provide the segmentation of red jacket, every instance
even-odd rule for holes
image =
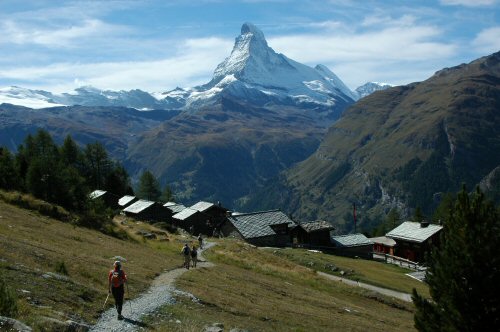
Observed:
[[[108,279],[110,285],[111,283],[112,287],[118,287],[122,285],[127,281],[127,277],[124,271],[122,270],[114,269],[109,272]]]

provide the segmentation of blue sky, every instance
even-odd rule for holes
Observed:
[[[437,70],[473,60],[500,50],[500,0],[410,0],[406,1],[384,0],[377,1],[363,0],[303,0],[299,1],[229,0],[172,1],[138,0],[77,1],[37,0],[28,1],[0,0],[0,87],[15,85],[58,92],[69,91],[83,85],[91,85],[101,89],[126,90],[137,88],[152,92],[194,86],[209,81],[216,66],[230,54],[235,38],[244,22],[251,22],[263,31],[269,44],[274,50],[300,62],[313,66],[320,63],[329,67],[352,89],[368,81],[385,82],[398,85],[426,79]]]

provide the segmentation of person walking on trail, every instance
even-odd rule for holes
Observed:
[[[190,266],[191,250],[189,247],[189,246],[186,242],[181,251],[181,252],[184,257],[184,267],[187,269],[189,269]]]
[[[124,287],[125,282],[127,282],[127,278],[126,274],[123,269],[120,261],[115,261],[113,265],[113,269],[109,272],[108,279],[109,284],[108,287],[108,292],[112,294],[114,298],[115,302],[116,309],[118,314],[118,319],[121,320],[123,319],[122,312],[123,303],[125,290]]]
[[[198,239],[199,244],[199,248],[202,249],[203,249],[203,241],[202,234],[200,233],[197,239]]]
[[[192,263],[192,267],[195,268],[197,264],[197,250],[196,246],[193,245],[193,247],[191,251],[191,257]]]

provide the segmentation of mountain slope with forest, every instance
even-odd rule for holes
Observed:
[[[249,201],[247,208],[264,205],[268,202],[277,202],[295,216],[305,219],[326,219],[332,222],[341,230],[352,229],[351,209],[355,202],[361,227],[368,229],[380,222],[380,218],[392,208],[397,208],[406,216],[412,213],[413,208],[419,207],[430,217],[443,192],[456,192],[463,182],[471,189],[500,165],[500,52],[466,64],[441,70],[426,81],[380,91],[362,99],[343,113],[343,117],[333,125],[315,153],[305,161],[281,175],[279,179]]]

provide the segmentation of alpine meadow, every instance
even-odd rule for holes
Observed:
[[[206,1],[9,0],[0,2],[0,222],[0,331],[183,331],[220,332],[273,331],[500,331],[500,262],[497,245],[500,241],[500,4],[498,0],[352,1],[321,0]]]

